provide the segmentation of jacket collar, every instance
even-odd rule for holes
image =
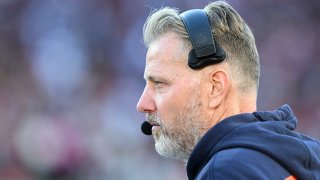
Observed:
[[[195,179],[196,176],[205,165],[206,165],[213,155],[214,152],[211,151],[216,144],[226,135],[233,130],[242,125],[245,124],[256,121],[255,120],[255,116],[254,118],[253,114],[245,113],[247,114],[241,114],[229,117],[220,122],[213,127],[202,137],[193,150],[188,160],[187,167],[187,174],[189,179]]]

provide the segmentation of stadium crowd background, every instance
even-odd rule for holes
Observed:
[[[149,179],[154,180],[178,180],[186,179],[184,164],[159,157],[154,150],[152,138],[143,135],[140,131],[140,125],[145,117],[134,109],[145,84],[143,77],[146,50],[142,43],[142,26],[151,9],[163,6],[178,7],[182,10],[204,7],[209,1],[191,0],[180,1],[140,0],[135,1],[127,0],[0,0],[0,180],[21,180],[120,180],[124,179],[133,180]],[[253,30],[260,55],[262,71],[258,105],[258,110],[272,110],[285,103],[290,104],[299,120],[298,130],[320,139],[320,20],[320,1],[316,0],[301,1],[297,0],[265,0],[261,1],[247,0],[229,0],[228,2],[239,12]]]

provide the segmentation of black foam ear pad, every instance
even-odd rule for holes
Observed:
[[[216,53],[208,56],[202,57],[197,57],[193,48],[189,53],[188,60],[188,64],[190,68],[195,69],[200,69],[209,65],[216,64],[221,62],[226,58],[226,54],[223,49],[216,44]]]
[[[205,66],[222,62],[226,57],[225,51],[215,42],[212,33],[209,19],[204,10],[200,9],[193,9],[187,11],[180,14],[181,19],[186,29],[193,47],[189,54],[188,65],[193,69],[199,69],[205,67]]]

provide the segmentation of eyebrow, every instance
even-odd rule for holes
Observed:
[[[155,81],[155,77],[151,75],[146,75],[148,76],[144,76],[145,81],[153,81],[154,82]]]

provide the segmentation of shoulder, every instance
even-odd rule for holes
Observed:
[[[229,149],[223,150],[215,154],[204,167],[198,175],[196,179],[284,179],[290,174],[281,165],[270,157],[263,153],[255,150],[244,148],[233,148]]]

